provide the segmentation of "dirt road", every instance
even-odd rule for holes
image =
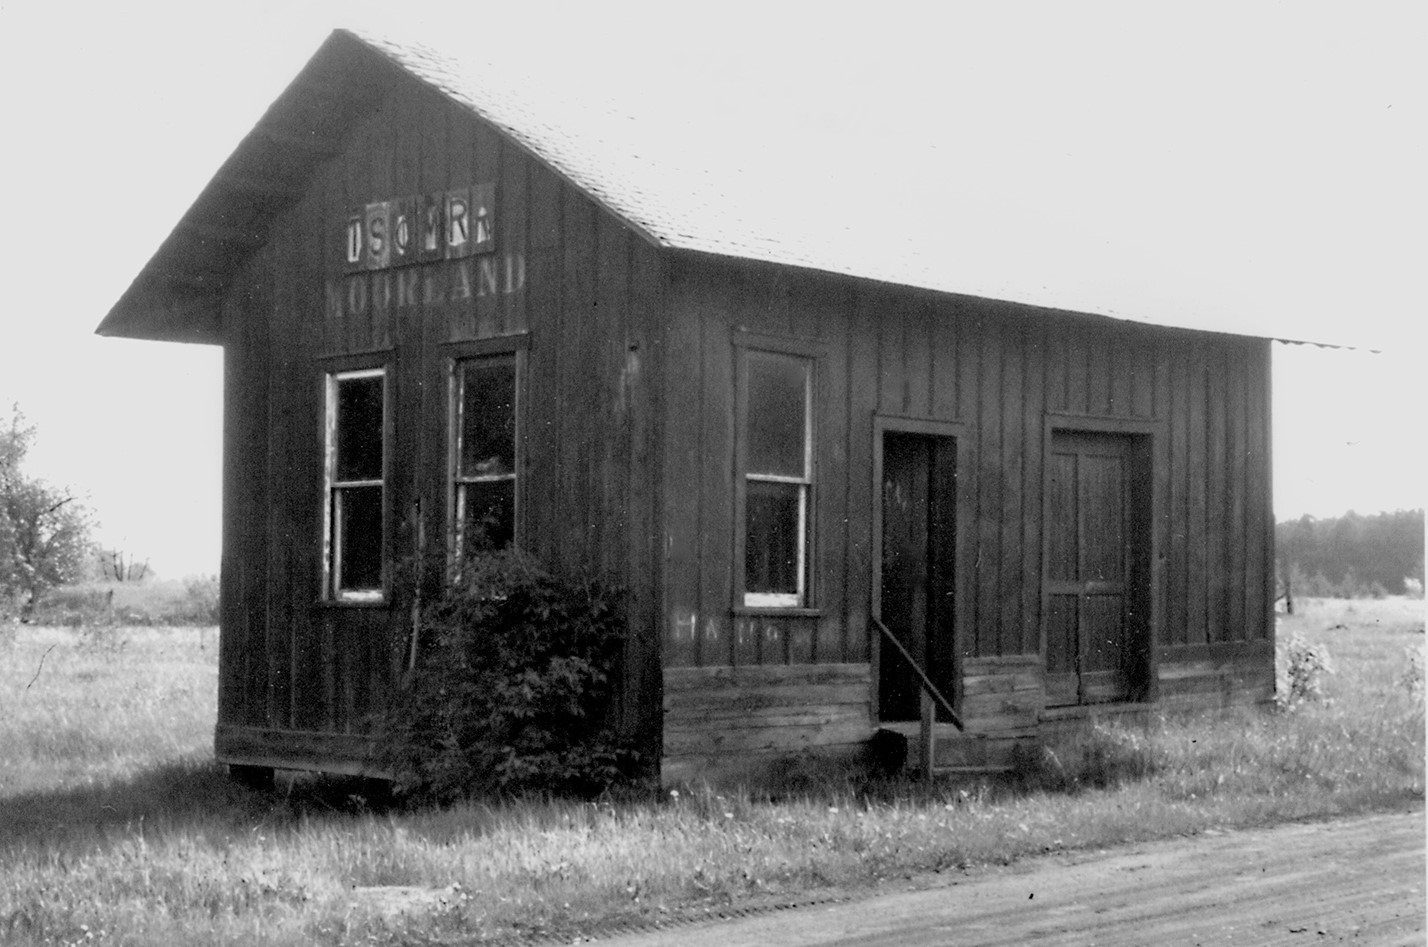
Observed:
[[[1008,868],[943,881],[930,879],[923,888],[831,905],[779,911],[745,919],[694,925],[598,941],[611,947],[649,947],[673,943],[683,947],[767,947],[771,945],[838,945],[864,947],[936,945],[1105,945],[1303,945],[1347,942],[1359,945],[1423,945],[1425,941],[1425,820],[1422,811],[1216,834],[1139,845],[1114,851],[1041,858]]]

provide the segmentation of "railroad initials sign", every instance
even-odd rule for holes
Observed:
[[[429,194],[372,202],[350,212],[347,217],[342,236],[346,272],[376,271],[418,262],[422,263],[465,258],[494,251],[495,184],[481,184]]]

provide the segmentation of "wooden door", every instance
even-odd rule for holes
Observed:
[[[952,438],[890,432],[883,436],[881,500],[882,505],[881,618],[944,693],[952,695],[950,662],[953,608],[955,457]],[[894,647],[879,639],[879,716],[885,721],[918,719],[920,686],[916,674]]]
[[[1145,667],[1146,525],[1142,453],[1135,437],[1115,434],[1056,432],[1048,461],[1047,544],[1044,585],[1047,704],[1053,706],[1130,700],[1135,698]]]

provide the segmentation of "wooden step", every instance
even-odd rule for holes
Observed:
[[[1014,768],[1019,746],[1024,753],[1039,742],[1034,735],[1020,731],[1003,734],[969,734],[958,730],[951,724],[938,723],[934,731],[933,768],[935,773],[944,774],[983,775],[1007,772]],[[898,735],[906,740],[907,752],[904,768],[916,769],[918,765],[918,742],[921,737],[921,727],[917,722],[895,722],[882,724],[881,729]]]

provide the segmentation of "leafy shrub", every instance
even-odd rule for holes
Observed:
[[[1305,702],[1323,702],[1327,700],[1325,688],[1328,675],[1334,672],[1331,656],[1325,645],[1311,643],[1297,632],[1278,649],[1276,699],[1281,707],[1290,708]]]
[[[612,673],[624,639],[623,594],[596,581],[572,582],[556,578],[517,552],[478,555],[465,564],[459,577],[423,609],[419,628],[424,648],[414,673],[383,719],[383,755],[399,791],[440,803],[475,795],[515,795],[535,792],[568,795],[594,795],[633,775],[639,759],[633,746],[617,737],[608,718],[613,689]]]

